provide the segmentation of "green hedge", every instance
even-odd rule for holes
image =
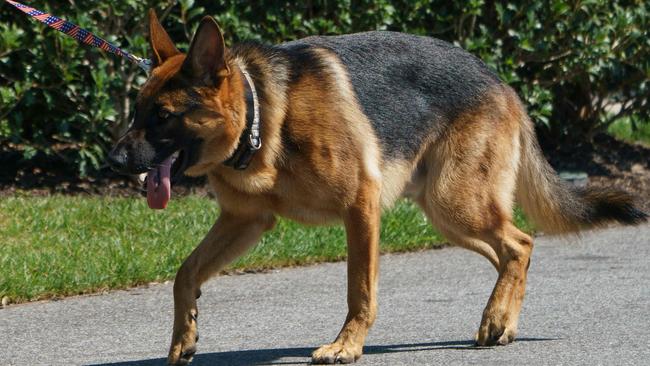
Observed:
[[[66,18],[103,36],[137,54],[146,55],[146,9],[154,6],[163,17],[163,22],[181,48],[186,47],[199,19],[206,14],[214,15],[226,33],[227,42],[252,39],[275,43],[316,34],[337,34],[377,29],[394,30],[433,36],[456,43],[484,59],[508,83],[516,88],[525,101],[540,130],[554,137],[589,138],[596,132],[604,131],[611,122],[620,117],[632,118],[636,125],[647,124],[650,117],[648,102],[650,83],[650,4],[647,0],[523,1],[468,0],[464,1],[313,0],[300,2],[278,1],[144,1],[128,0],[113,2],[68,1],[29,1],[30,5]],[[29,166],[43,160],[65,162],[73,174],[94,174],[105,167],[103,156],[111,142],[125,130],[132,112],[132,101],[144,76],[137,68],[115,57],[85,46],[33,21],[3,2],[0,7],[0,151],[20,151],[18,166]]]

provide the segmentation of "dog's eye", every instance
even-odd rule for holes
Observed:
[[[163,108],[161,108],[158,113],[158,116],[163,120],[165,120],[169,118],[172,114],[171,112]]]

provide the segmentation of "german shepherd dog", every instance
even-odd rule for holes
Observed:
[[[532,238],[512,224],[513,203],[517,202],[534,222],[547,233],[568,233],[612,222],[635,225],[648,219],[646,214],[635,208],[631,196],[617,190],[574,189],[561,181],[540,152],[532,124],[518,96],[480,60],[456,46],[432,38],[389,32],[372,32],[330,37],[311,37],[275,46],[247,43],[226,47],[218,24],[210,17],[203,18],[186,55],[178,51],[154,13],[150,11],[150,40],[155,68],[136,99],[134,123],[109,155],[109,163],[119,172],[133,174],[148,172],[148,201],[152,208],[164,208],[169,200],[170,181],[178,174],[207,177],[222,212],[202,242],[182,264],[174,282],[174,324],[168,363],[187,364],[197,349],[197,304],[201,284],[254,245],[265,231],[273,229],[277,215],[313,225],[341,219],[347,232],[348,270],[348,314],[336,340],[313,351],[313,363],[350,363],[361,357],[364,340],[376,317],[380,214],[401,196],[414,200],[449,241],[487,257],[499,274],[476,335],[477,345],[506,345],[515,339],[533,243]]]

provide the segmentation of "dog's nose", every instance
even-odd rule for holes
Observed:
[[[107,161],[110,166],[114,171],[118,172],[122,172],[126,169],[127,163],[127,152],[123,147],[117,146],[112,149],[109,153],[107,157]]]

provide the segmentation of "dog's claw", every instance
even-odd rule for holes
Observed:
[[[185,332],[179,332],[172,345],[168,358],[168,365],[187,365],[191,362],[194,355],[197,351],[196,344],[199,339],[199,333],[196,327],[198,314],[195,310],[189,312],[189,324],[187,324],[188,328]],[[174,334],[177,334],[176,330]]]
[[[188,346],[188,348],[184,350],[177,356],[178,358],[171,356],[168,359],[168,365],[175,365],[173,366],[182,365],[188,365],[192,360],[197,350],[195,343],[194,345]]]
[[[494,324],[489,324],[487,325],[482,325],[475,337],[476,342],[476,346],[503,346],[513,342],[516,337],[516,328],[513,328],[505,326],[500,327]]]
[[[191,347],[191,348],[185,351],[181,354],[181,359],[191,359],[196,352],[196,347]]]
[[[312,355],[312,363],[317,364],[346,364],[355,362],[361,355],[361,349],[358,350],[353,347],[347,347],[340,344],[335,343],[323,346],[316,350]]]
[[[196,348],[195,346],[191,346],[191,347],[181,353],[180,357],[173,365],[177,366],[180,365],[187,365],[192,361],[193,357],[196,352]]]

